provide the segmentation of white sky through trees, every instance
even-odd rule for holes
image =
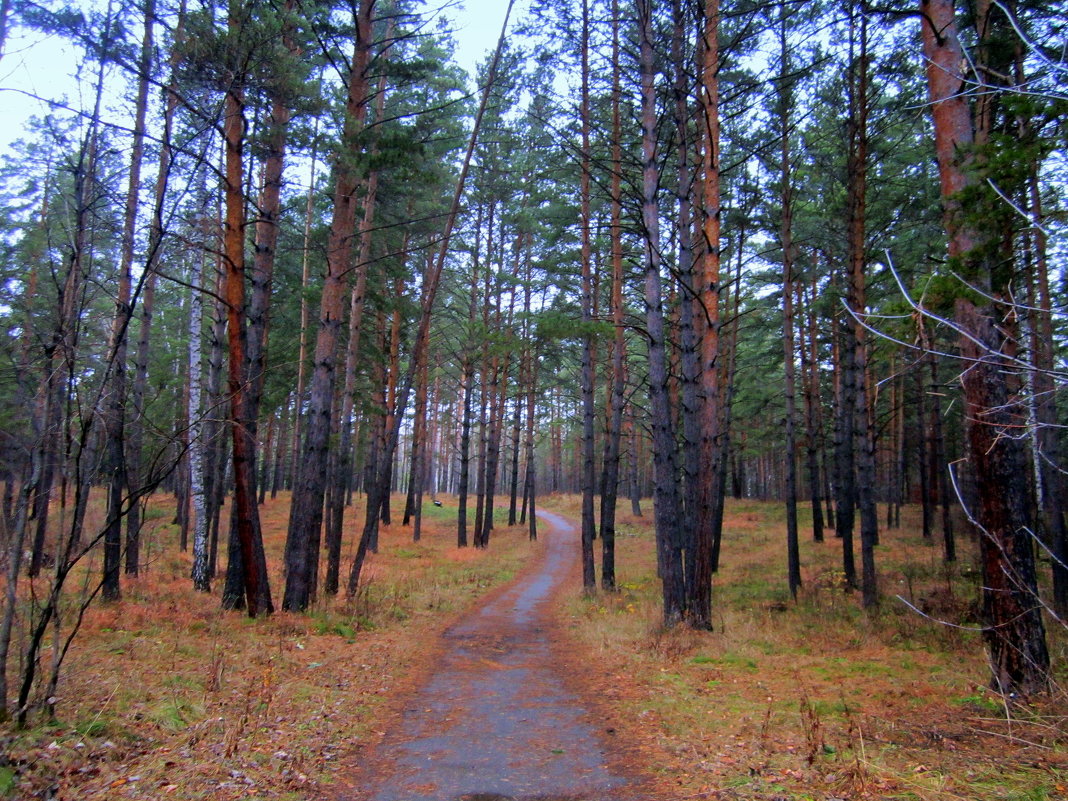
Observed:
[[[13,142],[21,138],[32,138],[25,131],[31,118],[43,118],[49,113],[51,101],[74,110],[91,108],[91,98],[79,94],[90,92],[94,76],[77,73],[84,60],[84,52],[61,36],[31,30],[15,25],[10,32],[0,64],[0,152],[7,151]],[[452,58],[473,77],[477,64],[488,58],[497,41],[508,0],[454,0],[440,4],[429,3],[423,12],[428,17],[435,16],[447,19],[457,46]],[[112,98],[104,112],[105,118],[115,118],[129,112],[129,104]],[[529,2],[518,0],[508,29],[513,30]],[[100,0],[75,0],[78,6],[83,8],[104,7]],[[118,90],[121,78],[110,83]],[[137,40],[141,33],[136,29],[131,35]],[[157,46],[162,32],[157,28]]]

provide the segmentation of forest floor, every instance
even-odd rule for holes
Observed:
[[[1068,635],[1063,624],[1047,621],[1050,649],[1057,675],[1054,693],[1008,706],[987,687],[989,677],[977,624],[976,544],[958,532],[958,562],[946,568],[938,545],[919,536],[919,508],[905,508],[901,528],[882,532],[876,557],[883,603],[873,612],[862,611],[857,593],[843,593],[841,543],[829,530],[823,543],[811,541],[811,517],[801,511],[803,588],[793,603],[786,587],[785,514],[781,504],[728,500],[721,565],[714,583],[714,632],[660,627],[660,597],[649,517],[619,516],[616,547],[620,592],[585,598],[573,592],[566,611],[568,630],[590,668],[580,673],[588,697],[597,699],[622,740],[632,741],[656,776],[657,793],[679,799],[842,801],[846,799],[908,799],[912,801],[1052,801],[1068,798]],[[574,518],[579,514],[579,499],[566,497],[548,505]]]
[[[555,603],[554,653],[572,688],[581,693],[598,725],[625,748],[630,773],[652,777],[647,797],[768,801],[860,799],[1039,801],[1068,798],[1067,636],[1063,627],[1051,625],[1049,635],[1060,688],[1049,697],[1006,706],[986,689],[986,669],[974,619],[977,578],[969,545],[962,543],[960,562],[946,570],[936,548],[915,534],[914,510],[906,509],[903,529],[884,532],[877,556],[884,602],[876,613],[864,613],[855,594],[842,593],[839,542],[802,543],[804,586],[797,603],[787,602],[782,506],[748,501],[728,503],[722,563],[715,590],[715,632],[664,630],[659,624],[659,595],[649,517],[621,516],[618,528],[619,593],[583,596],[574,569]],[[358,597],[321,600],[306,617],[282,613],[256,621],[219,610],[218,597],[193,592],[165,496],[154,500],[147,571],[125,585],[120,603],[92,605],[64,666],[53,722],[35,716],[29,729],[0,728],[0,797],[75,799],[337,799],[347,788],[435,668],[441,633],[544,553],[545,541],[528,543],[525,529],[499,526],[487,551],[454,547],[455,501],[426,509],[421,543],[399,524],[383,528],[381,550],[370,559]],[[280,565],[289,502],[281,495],[262,509],[270,565]],[[545,498],[542,506],[575,519],[577,498]],[[913,612],[898,596],[930,614]],[[281,575],[271,585],[280,598]]]

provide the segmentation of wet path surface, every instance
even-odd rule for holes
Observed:
[[[430,680],[410,698],[399,724],[368,758],[366,787],[355,798],[368,801],[491,801],[541,799],[585,801],[614,801],[626,788],[627,780],[607,767],[604,747],[581,700],[568,691],[552,653],[550,596],[566,577],[577,556],[578,537],[573,524],[558,515],[539,512],[546,546],[537,566],[503,594],[498,595],[447,632],[441,659]]]

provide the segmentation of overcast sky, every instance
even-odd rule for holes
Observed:
[[[30,116],[42,116],[48,113],[48,104],[36,98],[65,98],[74,107],[87,107],[92,99],[76,97],[78,83],[73,77],[82,53],[58,37],[26,32],[16,27],[8,40],[0,65],[0,147],[5,149],[15,140],[22,136]],[[428,12],[436,7],[452,24],[457,45],[454,55],[456,62],[473,75],[476,65],[487,57],[496,43],[507,6],[507,0],[465,0],[461,3],[443,0],[440,4],[428,3]],[[517,0],[509,25],[511,31],[527,7],[529,0]]]

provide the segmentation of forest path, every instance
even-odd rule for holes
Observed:
[[[566,684],[567,668],[554,658],[552,598],[571,573],[579,555],[576,526],[561,515],[541,511],[543,546],[535,564],[504,592],[499,593],[445,632],[439,660],[428,681],[408,699],[402,715],[380,744],[363,758],[361,787],[351,799],[373,801],[623,801],[635,788],[623,772],[607,765],[620,757],[608,754],[590,711]]]

